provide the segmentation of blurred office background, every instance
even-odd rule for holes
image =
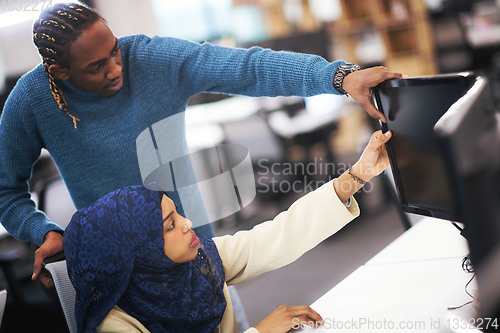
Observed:
[[[383,65],[394,71],[414,76],[465,71],[475,71],[489,77],[496,102],[500,102],[500,0],[145,0],[90,0],[84,2],[96,9],[107,21],[116,36],[138,34],[171,36],[235,47],[261,46],[276,49],[319,54],[329,60],[342,59],[365,67]],[[216,233],[223,234],[250,228],[258,222],[271,218],[295,199],[338,175],[356,160],[377,124],[348,97],[338,96],[260,98],[201,94],[192,97],[188,110],[188,141],[193,152],[219,143],[238,143],[249,149],[256,178],[257,192],[255,200],[241,211],[213,223]],[[400,212],[389,176],[383,175],[370,183],[356,196],[362,207],[361,217],[293,264],[279,271],[267,274],[237,287],[251,325],[257,323],[280,304],[310,304],[398,236],[410,225],[418,222],[418,217]],[[14,239],[3,232],[0,239],[0,288],[8,291],[7,305],[0,331],[24,331],[33,327],[42,332],[65,331],[65,324],[55,293],[44,289],[38,281],[31,282],[34,246]],[[17,1],[0,1],[0,107],[19,77],[39,63],[40,59],[32,42],[31,27],[41,9],[60,1]],[[75,209],[48,153],[44,151],[35,166],[30,185],[34,200],[57,223],[65,227]],[[206,202],[217,207],[217,201]]]

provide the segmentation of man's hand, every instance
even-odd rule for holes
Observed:
[[[58,253],[63,251],[63,236],[59,233],[54,231],[50,231],[45,235],[44,242],[35,252],[34,268],[32,278],[32,280],[39,278],[42,283],[48,288],[52,288],[54,286],[52,278],[49,272],[43,268],[43,260],[48,257],[52,256]]]
[[[385,67],[379,66],[353,72],[345,76],[343,81],[342,88],[373,118],[386,122],[387,120],[385,116],[379,111],[375,107],[372,101],[372,97],[370,89],[371,88],[386,80],[393,79],[400,79],[406,76],[402,75],[404,74],[389,72]]]

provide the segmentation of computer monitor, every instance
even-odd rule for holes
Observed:
[[[405,211],[463,223],[465,236],[469,245],[471,260],[477,275],[481,316],[494,318],[500,316],[500,288],[498,282],[500,278],[500,184],[500,114],[495,106],[487,79],[468,73],[386,81],[372,90],[376,105],[388,118],[387,124],[383,124],[384,130],[393,130],[393,137],[387,144],[392,169],[401,205]]]
[[[498,283],[500,277],[500,223],[500,113],[496,110],[487,78],[478,77],[474,84],[463,97],[453,104],[434,126],[434,131],[443,148],[446,167],[451,177],[459,210],[464,224],[472,262],[476,272],[479,294],[480,311],[483,316],[500,316],[500,287]]]
[[[434,125],[458,99],[462,97],[474,83],[476,78],[473,73],[458,73],[453,74],[417,77],[385,81],[373,88],[372,93],[376,107],[387,117],[387,123],[382,123],[383,131],[391,130],[393,134],[392,139],[388,142],[387,147],[395,183],[402,209],[406,212],[435,217],[458,222],[462,222],[463,218],[457,206],[457,200],[441,144],[439,139],[434,132]]]
[[[500,138],[498,124],[498,113],[493,102],[487,78],[479,77],[466,94],[450,107],[446,113],[438,120],[434,127],[435,135],[441,145],[445,162],[445,167],[451,177],[452,187],[461,219],[464,224],[470,231],[471,254],[478,265],[480,260],[490,253],[495,245],[500,245]]]

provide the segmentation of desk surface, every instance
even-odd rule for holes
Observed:
[[[468,252],[466,240],[462,237],[456,228],[446,221],[426,218],[406,232],[373,258],[355,271],[310,306],[320,313],[325,321],[325,326],[316,330],[306,328],[301,331],[306,332],[452,332],[462,318],[475,315],[475,310],[472,304],[458,310],[448,310],[448,307],[456,307],[471,300],[464,289],[473,274],[462,271],[462,259]],[[472,283],[468,286],[469,293],[474,290],[476,284]]]
[[[460,235],[460,231],[449,222],[444,220],[432,218],[424,218],[406,232],[399,237],[368,261],[365,265],[371,265],[389,263],[409,262],[418,261],[439,259],[458,258],[462,258],[469,253],[468,245],[466,239]]]

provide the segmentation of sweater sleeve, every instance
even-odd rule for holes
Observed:
[[[32,242],[38,245],[42,244],[46,233],[53,230],[62,231],[56,224],[50,222],[47,216],[42,212],[36,209],[35,204],[30,198],[28,181],[31,176],[32,167],[41,153],[42,140],[39,136],[33,117],[31,117],[29,95],[25,90],[21,79],[8,97],[1,115],[0,126],[0,222],[11,235],[18,239]]]
[[[333,78],[338,66],[345,61],[329,62],[320,56],[286,51],[275,51],[258,47],[253,47],[248,49],[238,48],[231,48],[205,43],[201,44],[185,40],[167,37],[155,37],[151,38],[143,36],[136,39],[135,44],[131,49],[131,57],[135,58],[136,68],[143,66],[149,75],[153,75],[170,89],[177,89],[180,94],[185,93],[189,96],[202,91],[206,91],[253,96],[309,96],[328,93],[335,94],[340,94],[333,86]]]
[[[350,207],[346,208],[337,196],[333,187],[332,180],[318,189],[297,200],[287,211],[281,213],[272,220],[260,224],[248,231],[241,231],[232,236],[228,235],[214,238],[216,244],[223,262],[227,285],[236,284],[255,277],[263,273],[277,269],[293,262],[306,252],[313,248],[322,241],[335,233],[353,219],[359,215],[359,208],[354,199]]]

